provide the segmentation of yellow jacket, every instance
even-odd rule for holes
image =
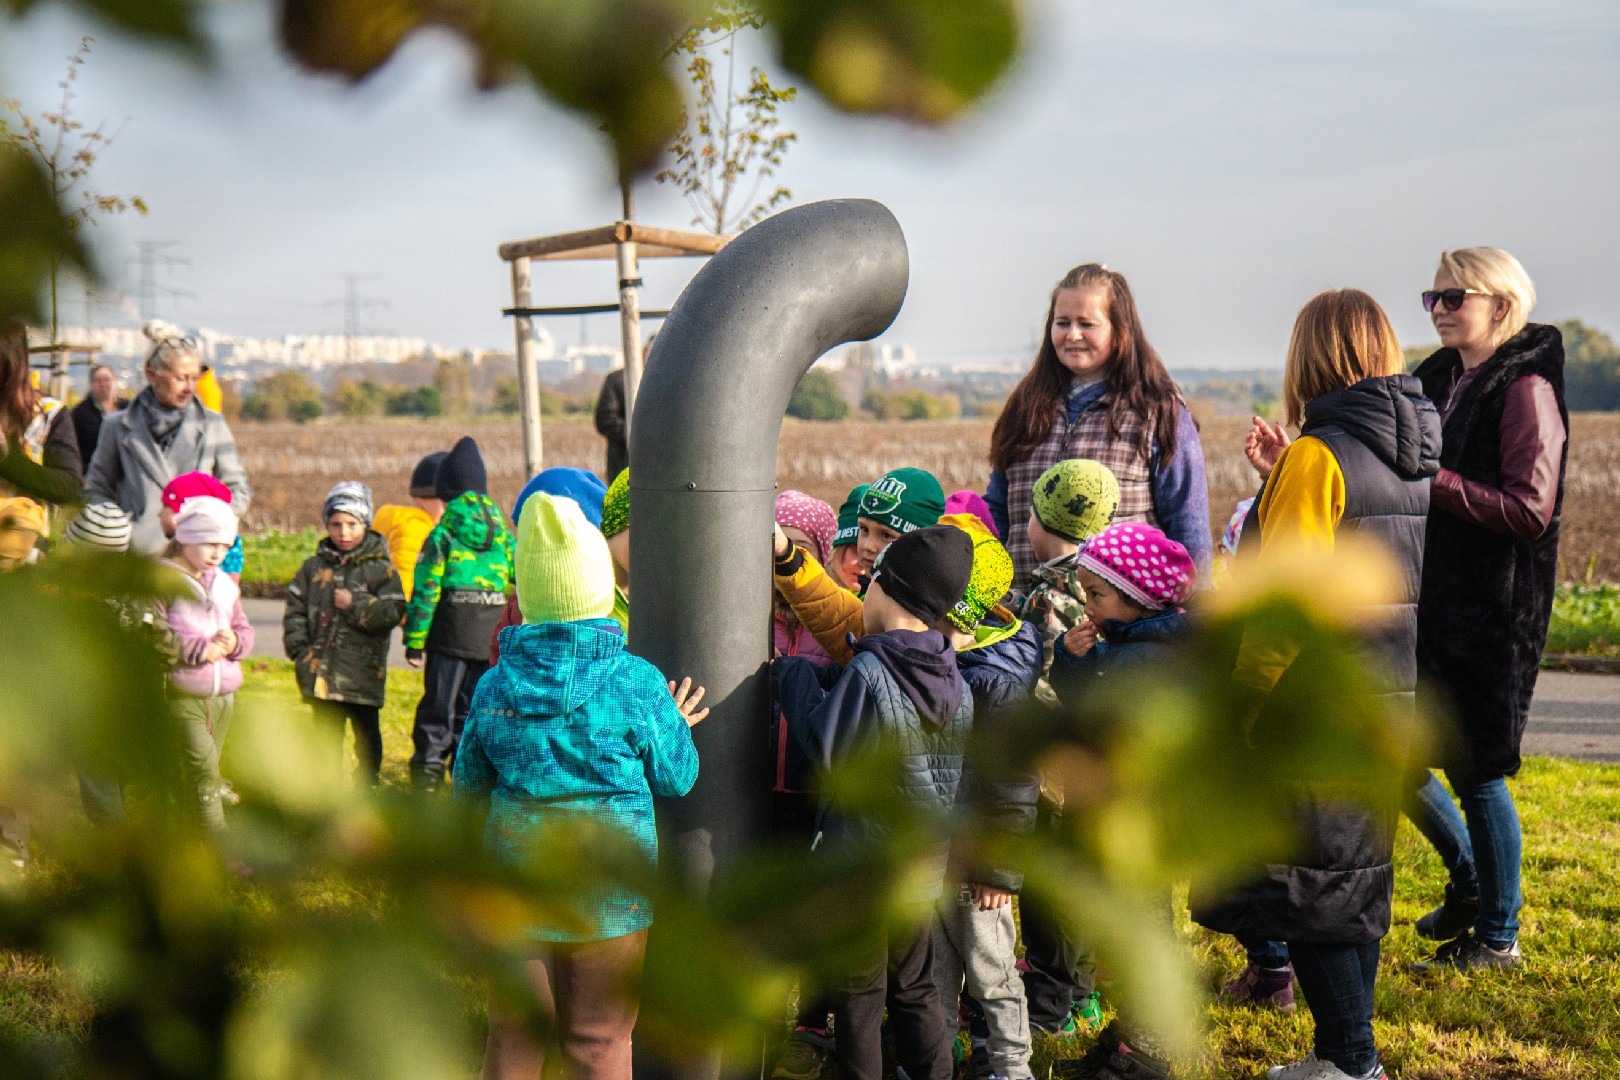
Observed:
[[[221,387],[215,374],[211,367],[204,367],[197,381],[195,391],[197,398],[207,410],[218,413],[222,413],[223,396]]]
[[[1321,439],[1304,435],[1287,447],[1274,465],[1259,504],[1260,558],[1271,548],[1306,548],[1329,556],[1334,550],[1336,532],[1346,506],[1345,478],[1335,455]],[[1246,632],[1236,666],[1236,677],[1241,684],[1269,693],[1297,656],[1297,646],[1265,636]]]
[[[383,536],[389,549],[391,562],[400,576],[407,599],[412,595],[415,569],[423,546],[434,525],[432,518],[424,511],[415,506],[385,505],[378,508],[373,517],[372,528]]]
[[[793,611],[795,616],[830,657],[842,667],[854,658],[846,636],[852,633],[858,638],[864,635],[864,606],[860,597],[838,585],[815,558],[801,549],[794,549],[797,556],[775,563],[773,579],[776,589]]]

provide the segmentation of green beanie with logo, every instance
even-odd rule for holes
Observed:
[[[871,484],[860,500],[858,517],[874,521],[901,534],[935,525],[945,511],[945,497],[941,486],[933,475],[922,469],[908,467],[892,470]]]
[[[858,520],[860,504],[870,485],[861,483],[849,492],[838,513],[836,534],[832,544],[833,548],[853,544],[857,541],[859,531]]]

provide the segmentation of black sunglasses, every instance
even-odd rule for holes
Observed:
[[[1478,295],[1485,296],[1492,295],[1480,290],[1459,288],[1424,291],[1421,295],[1424,311],[1433,313],[1438,303],[1446,312],[1454,312],[1460,309],[1469,295]]]

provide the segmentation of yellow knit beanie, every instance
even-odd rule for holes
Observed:
[[[526,501],[517,530],[516,577],[519,606],[525,623],[561,622],[607,617],[613,608],[615,580],[611,555],[603,536],[588,520],[576,501],[537,492]]]

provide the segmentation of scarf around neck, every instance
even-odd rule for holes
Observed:
[[[159,402],[151,388],[147,387],[141,391],[134,406],[142,411],[145,424],[159,448],[167,452],[186,415],[186,409],[166,407]]]

